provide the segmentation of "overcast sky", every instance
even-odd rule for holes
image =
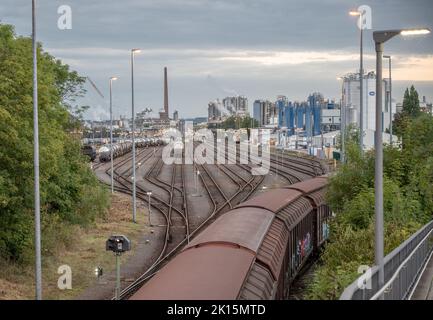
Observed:
[[[291,100],[305,100],[309,93],[316,91],[322,92],[326,98],[339,99],[341,88],[336,77],[359,69],[359,30],[356,25],[356,18],[349,16],[348,11],[364,4],[372,8],[372,30],[425,26],[433,28],[433,0],[427,0],[219,0],[123,0],[119,1],[97,0],[38,0],[38,40],[42,42],[46,51],[61,59],[82,75],[90,77],[104,94],[105,100],[98,96],[89,84],[87,96],[80,102],[92,106],[86,117],[95,120],[108,118],[108,78],[113,75],[120,77],[113,87],[115,116],[131,114],[130,71],[130,48],[142,48],[142,53],[136,56],[136,106],[138,110],[149,107],[157,112],[163,105],[163,67],[168,66],[170,114],[176,108],[182,117],[207,116],[207,104],[210,100],[236,94],[247,95],[251,109],[254,99],[275,99],[277,95],[286,95]],[[433,101],[433,35],[409,39],[398,37],[386,44],[384,53],[393,55],[394,94],[397,101],[401,100],[404,88],[413,83],[421,95],[425,95],[429,101]],[[17,35],[31,35],[31,0],[0,0],[0,22],[14,24]],[[72,30],[57,29],[58,9],[62,4],[72,7]],[[365,62],[367,71],[374,70],[375,58],[371,29],[365,32]]]

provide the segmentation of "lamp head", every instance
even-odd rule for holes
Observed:
[[[397,35],[408,36],[426,35],[431,32],[430,29],[426,28],[417,28],[415,29],[409,29],[391,30],[377,31],[373,32],[373,37],[376,44],[379,44],[384,43]]]
[[[410,36],[423,35],[430,34],[430,29],[426,28],[422,28],[418,29],[412,29],[402,30],[400,34],[403,36]]]
[[[351,10],[349,13],[350,16],[360,16],[363,14],[359,11],[355,10]]]

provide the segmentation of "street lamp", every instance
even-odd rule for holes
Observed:
[[[407,36],[422,35],[429,34],[430,30],[426,28],[421,29],[395,30],[377,31],[373,32],[373,38],[375,42],[376,58],[376,118],[375,141],[375,263],[379,269],[379,288],[384,284],[384,241],[383,202],[383,167],[382,120],[382,58],[385,42],[398,35]]]
[[[35,0],[32,0],[32,44],[33,66],[33,115],[34,137],[34,209],[35,231],[35,293],[37,301],[42,299],[41,252],[41,240],[40,217],[40,194],[39,171],[39,139],[38,116],[38,93],[37,84],[38,80],[37,71],[37,53],[36,30],[36,5]]]
[[[363,84],[364,80],[363,57],[363,29],[364,29],[362,20],[365,13],[364,9],[363,11],[351,11],[348,13],[352,16],[357,16],[359,17],[360,37],[360,145],[361,155],[363,152],[363,137],[364,133],[363,126],[364,115],[363,106]]]
[[[389,74],[389,119],[390,123],[389,124],[390,144],[392,147],[392,119],[393,121],[392,112],[392,59],[390,55],[384,55],[383,58],[388,59],[389,59],[389,68],[388,66]]]
[[[136,161],[135,154],[135,117],[134,94],[134,61],[135,53],[138,53],[142,51],[139,49],[132,49],[131,52],[131,80],[132,106],[132,154],[133,182],[133,222],[136,222],[136,176],[135,159]]]
[[[118,79],[117,77],[111,77],[109,82],[110,94],[110,151],[111,171],[111,192],[114,193],[114,189],[113,172],[113,143],[112,124],[113,121],[112,116],[112,82]]]
[[[337,80],[342,81],[342,90],[341,94],[342,94],[341,98],[340,109],[340,127],[341,147],[341,158],[340,156],[341,163],[345,163],[345,141],[346,121],[346,109],[344,105],[344,78],[342,77],[338,77]]]
[[[148,222],[149,226],[153,226],[151,224],[151,217],[150,219],[151,211],[151,199],[152,191],[151,193],[150,191],[146,193],[148,197]]]

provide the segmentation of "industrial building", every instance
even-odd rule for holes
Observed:
[[[361,116],[360,113],[360,73],[351,73],[342,77],[342,104],[346,109],[345,124],[355,124],[359,129]],[[374,72],[368,72],[363,79],[363,126],[362,130],[375,130],[376,106],[376,76]],[[384,83],[383,88],[383,103],[382,122],[384,128],[388,128],[390,121],[390,104],[389,83],[389,79],[383,79]],[[392,101],[392,120],[396,112],[396,105],[394,101]]]
[[[227,110],[230,115],[243,116],[247,115],[248,113],[248,101],[247,97],[238,95],[240,96],[227,97],[222,100],[222,103],[225,110]]]
[[[322,94],[316,92],[311,94],[304,102],[290,102],[287,97],[282,95],[278,96],[274,104],[268,100],[256,100],[253,105],[253,116],[259,123],[260,127],[271,127],[284,129],[288,136],[294,135],[296,130],[305,131],[307,137],[311,137],[321,133],[340,129],[340,109],[333,101],[325,101]]]
[[[253,115],[254,119],[258,122],[260,127],[273,126],[277,124],[278,112],[275,103],[272,102],[268,100],[256,100],[253,105]]]
[[[217,99],[214,101],[212,101],[208,103],[208,120],[211,121],[221,121],[223,113],[222,106],[221,102]]]
[[[244,96],[234,96],[232,97],[227,97],[222,100],[222,102],[218,99],[215,100],[208,103],[208,118],[209,122],[214,122],[223,121],[226,117],[231,116],[238,116],[243,117],[249,115],[248,108],[248,99]]]
[[[341,114],[340,109],[335,108],[331,108],[327,107],[329,108],[323,109],[321,110],[322,114],[321,115],[321,131],[324,132],[329,132],[333,131],[340,130],[341,124]]]

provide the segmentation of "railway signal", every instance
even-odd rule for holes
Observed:
[[[114,252],[116,259],[116,279],[115,296],[116,300],[120,300],[120,258],[121,254],[127,251],[130,251],[131,247],[131,243],[129,239],[125,236],[121,235],[114,235],[109,237],[109,238],[106,242],[106,250]]]

